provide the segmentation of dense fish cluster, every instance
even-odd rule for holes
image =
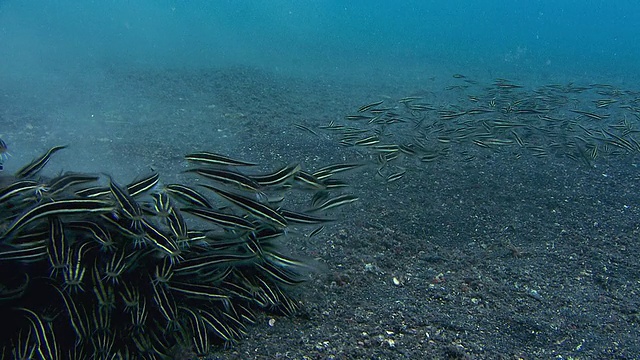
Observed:
[[[573,84],[549,84],[531,90],[506,79],[497,79],[493,84],[485,85],[456,73],[454,78],[461,83],[446,88],[437,96],[419,94],[396,99],[385,98],[359,107],[342,122],[333,121],[319,128],[336,135],[343,146],[353,146],[370,150],[378,165],[378,175],[390,182],[400,179],[407,171],[394,160],[404,157],[413,157],[423,162],[432,162],[454,153],[467,162],[477,159],[481,150],[511,154],[515,160],[526,156],[568,158],[587,166],[592,166],[601,159],[637,154],[640,149],[638,121],[640,117],[640,92],[620,89],[608,84],[591,84],[583,87]],[[315,130],[297,123],[297,127],[317,134]],[[447,94],[456,101],[452,103],[442,103]]]
[[[12,175],[0,175],[0,315],[3,320],[0,349],[3,358],[26,359],[171,359],[180,351],[203,357],[214,344],[232,345],[245,334],[247,324],[254,323],[257,310],[291,315],[300,306],[287,292],[287,287],[304,281],[312,265],[291,256],[277,242],[291,224],[321,226],[332,219],[326,217],[326,211],[356,200],[354,196],[340,193],[347,185],[334,177],[336,173],[353,168],[358,164],[337,164],[311,172],[304,172],[299,165],[286,166],[272,173],[262,174],[249,170],[254,164],[209,152],[196,152],[185,157],[194,166],[188,170],[202,185],[197,187],[180,184],[161,184],[159,175],[154,173],[126,185],[119,184],[108,176],[69,172],[53,178],[38,177],[38,173],[63,146],[55,146]],[[280,203],[291,194],[313,194],[312,201],[300,211],[284,209]]]

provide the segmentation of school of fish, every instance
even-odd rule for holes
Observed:
[[[335,164],[309,173],[296,163],[265,174],[252,169],[256,164],[205,151],[188,154],[185,159],[193,166],[185,172],[200,186],[174,183],[162,184],[158,173],[152,173],[126,185],[120,184],[108,175],[67,172],[53,178],[39,176],[40,171],[64,146],[55,146],[11,175],[0,174],[0,315],[4,322],[1,330],[0,358],[22,359],[171,359],[180,351],[204,357],[216,343],[230,347],[247,332],[247,325],[256,322],[256,312],[263,311],[287,315],[298,311],[299,303],[288,294],[289,287],[304,282],[314,265],[293,256],[277,241],[292,226],[314,226],[309,236],[317,234],[332,218],[326,216],[328,211],[355,201],[357,197],[343,192],[348,185],[336,178],[336,173],[353,168],[354,164]],[[307,204],[288,203],[289,194],[314,194]]]
[[[530,89],[507,79],[496,79],[492,84],[485,84],[456,73],[453,77],[456,83],[443,89],[439,93],[425,92],[396,99],[385,97],[361,106],[345,116],[343,121],[332,121],[318,129],[327,132],[345,146],[366,150],[378,167],[377,175],[389,182],[397,181],[406,174],[407,166],[401,159],[415,158],[421,162],[428,163],[454,156],[456,160],[468,162],[485,158],[482,152],[498,152],[515,161],[528,157],[569,159],[583,166],[593,167],[600,161],[634,155],[640,151],[640,143],[638,122],[640,118],[640,92],[621,89],[609,84],[549,84]],[[296,124],[298,129],[318,134],[310,125]]]

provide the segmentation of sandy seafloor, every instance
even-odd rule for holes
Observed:
[[[308,170],[339,162],[367,161],[370,165],[343,175],[360,200],[336,211],[338,220],[312,239],[305,236],[312,228],[292,229],[284,240],[291,252],[323,263],[306,283],[293,290],[305,310],[291,318],[260,315],[258,324],[249,328],[249,335],[233,348],[214,350],[210,359],[394,359],[398,358],[503,359],[635,359],[640,355],[639,186],[638,154],[596,161],[592,168],[566,158],[523,156],[516,160],[508,153],[469,147],[478,157],[466,163],[455,150],[433,162],[404,164],[408,171],[403,178],[390,184],[376,176],[376,166],[365,150],[340,146],[336,137],[316,127],[341,120],[361,106],[382,98],[426,94],[428,103],[445,104],[463,95],[443,90],[453,83],[452,72],[427,71],[408,80],[385,73],[358,80],[329,76],[312,80],[276,72],[237,67],[205,71],[162,71],[102,72],[65,79],[52,77],[24,85],[17,81],[0,92],[0,136],[8,143],[10,155],[4,170],[11,173],[53,145],[70,144],[69,148],[55,155],[44,172],[52,175],[64,170],[106,172],[126,183],[152,168],[160,171],[163,183],[177,180],[187,165],[181,156],[195,150],[209,150],[260,163],[264,171],[297,161]],[[495,80],[489,75],[464,74],[489,85]],[[317,129],[318,137],[293,126],[295,122]],[[527,87],[529,79],[512,76],[512,80]],[[537,79],[535,85],[569,80]]]

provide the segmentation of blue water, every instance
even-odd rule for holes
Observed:
[[[626,78],[639,74],[640,54],[640,3],[633,1],[449,1],[117,1],[8,1],[0,2],[0,77],[28,78],[49,71],[60,72],[106,67],[213,67],[233,65],[259,66],[285,72],[325,72],[350,73],[354,71],[408,73],[420,68],[445,66],[460,71],[490,71],[496,77],[502,73],[517,74]]]
[[[255,68],[277,76],[298,77],[313,84],[314,79],[345,84],[354,92],[334,95],[352,97],[355,107],[384,95],[403,96],[426,87],[441,94],[455,74],[462,74],[489,85],[497,78],[508,78],[531,88],[553,83],[606,83],[630,90],[637,89],[640,67],[640,28],[636,23],[640,16],[640,3],[629,1],[338,1],[222,1],[135,1],[113,0],[78,1],[0,0],[0,95],[6,102],[0,121],[11,123],[15,129],[0,123],[0,137],[7,142],[14,159],[5,165],[11,170],[55,144],[72,143],[80,149],[93,148],[96,154],[73,163],[87,166],[77,170],[96,171],[107,162],[122,166],[115,155],[109,161],[99,158],[110,152],[102,148],[121,146],[124,141],[136,142],[135,131],[117,134],[124,124],[148,122],[160,127],[161,118],[172,122],[175,114],[184,110],[181,100],[194,94],[188,92],[171,95],[174,108],[164,113],[156,111],[168,102],[160,94],[153,94],[144,86],[137,88],[119,75],[137,71],[178,74],[182,71]],[[192,103],[187,109],[221,109],[222,113],[206,116],[224,120],[225,111],[212,100],[203,99],[201,104]],[[348,108],[335,109],[331,116],[342,117]],[[458,101],[454,98],[442,98],[441,103]],[[240,114],[250,109],[232,110]],[[310,115],[321,117],[315,110]]]
[[[412,0],[378,1],[349,0],[0,0],[0,138],[7,143],[7,152],[0,151],[1,174],[11,174],[55,145],[70,145],[55,156],[41,174],[51,177],[66,171],[108,173],[122,185],[154,170],[161,174],[163,183],[179,182],[185,168],[183,154],[206,149],[262,164],[270,170],[299,161],[306,171],[332,163],[368,160],[371,167],[352,184],[362,201],[343,218],[374,219],[403,227],[394,244],[418,234],[419,247],[381,252],[392,240],[360,245],[339,255],[356,261],[339,270],[358,278],[369,261],[389,256],[385,262],[412,271],[414,284],[443,271],[451,290],[458,280],[488,279],[489,305],[455,312],[486,329],[489,340],[469,345],[479,351],[493,341],[491,349],[521,357],[520,347],[583,357],[580,348],[606,353],[612,348],[631,359],[637,347],[637,233],[637,152],[628,148],[636,145],[640,75],[640,0],[512,0],[506,1]],[[338,146],[339,137],[319,128],[333,121],[351,126],[344,115],[357,114],[361,106],[379,101],[399,107],[408,121],[381,128],[361,121],[359,125],[395,144],[413,140],[420,125],[430,153],[442,153],[434,163],[409,157],[382,166],[361,148]],[[549,153],[540,159],[531,149],[512,143],[497,150],[477,146],[463,133],[458,144],[437,136],[471,120],[484,137],[482,115],[445,121],[440,114],[489,107],[496,100],[496,115],[516,122],[533,121],[529,130],[497,131],[504,140],[517,133],[530,145]],[[370,295],[382,292],[366,292],[367,299],[395,314],[375,331],[399,328],[399,303],[420,305],[449,322],[450,296],[407,298]],[[513,102],[537,98],[540,88],[553,102],[537,101],[537,109],[550,111],[551,121],[536,115],[516,115],[503,110]],[[523,305],[524,289],[538,289],[537,278],[545,300],[536,306],[545,318],[539,325]],[[396,101],[414,95],[435,109],[421,119]],[[460,333],[472,333],[454,319],[443,333],[457,333],[455,338],[433,337],[452,350]],[[423,267],[409,258],[439,243],[445,255],[430,254]],[[594,121],[571,110],[595,112],[605,119]],[[496,90],[499,83],[523,86],[514,92]],[[357,312],[366,313],[359,299],[345,299]],[[317,245],[323,253],[338,251],[331,241]],[[597,107],[593,102],[612,98],[616,105]],[[406,170],[405,178],[389,183],[383,181]],[[337,327],[327,332],[332,344],[341,330]],[[302,131],[293,124],[308,126],[319,134]],[[337,249],[350,247],[342,234]],[[344,329],[356,331],[353,322],[344,322]],[[499,302],[490,299],[507,288]],[[366,281],[368,286],[382,288],[379,283]],[[397,220],[396,212],[411,215]]]

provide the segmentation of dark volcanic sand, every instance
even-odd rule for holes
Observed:
[[[257,325],[249,327],[249,335],[233,348],[213,351],[211,359],[393,359],[397,358],[522,359],[633,359],[640,354],[639,320],[640,287],[638,227],[639,173],[632,156],[602,160],[592,169],[565,158],[524,156],[518,161],[508,154],[471,148],[479,157],[467,163],[454,151],[432,163],[406,162],[407,175],[389,185],[378,176],[368,153],[339,146],[337,138],[318,130],[319,137],[293,127],[294,122],[316,128],[386,94],[395,98],[429,90],[434,103],[447,103],[449,94],[438,97],[437,89],[443,88],[427,78],[408,84],[351,83],[334,80],[303,80],[242,68],[220,71],[107,74],[96,82],[71,83],[60,93],[3,93],[0,135],[7,142],[13,155],[5,166],[11,172],[53,144],[66,143],[73,145],[50,162],[48,170],[106,171],[129,180],[152,166],[160,171],[165,182],[173,181],[185,166],[181,155],[194,150],[211,150],[262,163],[265,170],[298,161],[308,170],[336,162],[367,161],[372,165],[342,175],[360,200],[334,212],[338,220],[312,239],[305,236],[314,228],[292,229],[284,245],[293,253],[320,262],[310,281],[292,290],[305,308],[298,316],[287,318],[262,314]],[[436,76],[435,82],[451,78],[448,74]]]

